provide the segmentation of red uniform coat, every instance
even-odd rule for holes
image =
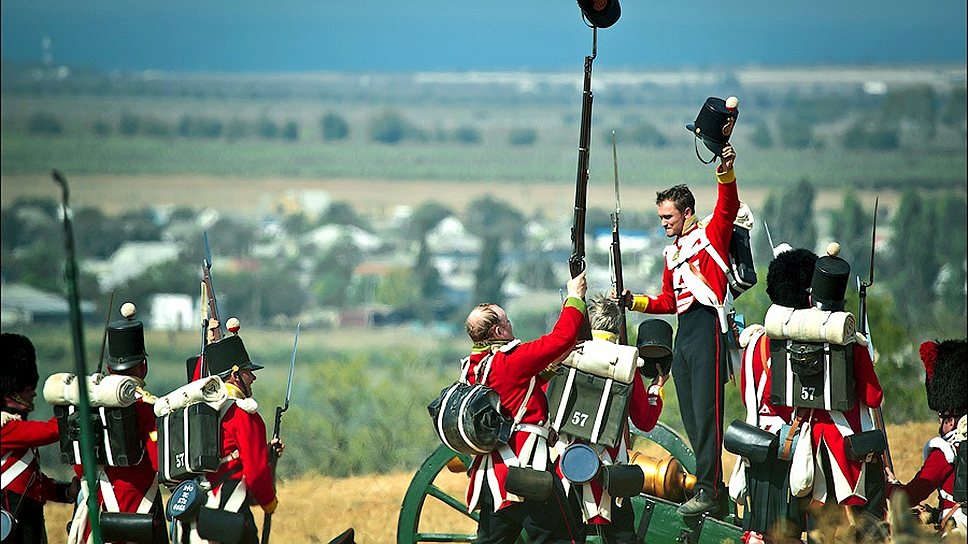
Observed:
[[[156,417],[153,410],[153,405],[144,399],[150,395],[143,392],[134,405],[136,416],[139,436],[145,447],[144,455],[138,463],[125,467],[98,466],[98,503],[101,511],[146,514],[164,506],[154,502],[158,495],[158,458]],[[87,542],[91,538],[86,503],[75,511],[68,543]],[[87,489],[82,465],[74,465],[74,472],[82,480],[82,489]]]
[[[953,496],[955,477],[955,448],[941,437],[934,437],[925,445],[924,458],[924,463],[912,480],[905,485],[898,485],[890,486],[890,494],[897,490],[904,490],[907,494],[911,505],[916,505],[924,501],[933,493],[937,491],[939,495],[941,510],[945,511],[958,505],[953,500]]]
[[[863,505],[867,500],[862,494],[864,489],[858,489],[859,480],[865,464],[863,460],[848,460],[846,453],[846,448],[842,432],[831,417],[831,413],[823,410],[814,410],[812,421],[812,440],[816,459],[819,464],[820,448],[825,444],[831,456],[831,462],[835,483],[839,481],[845,486],[839,490],[826,490],[826,498],[818,495],[822,488],[817,486],[819,475],[815,478],[814,499],[848,505]],[[853,370],[855,381],[855,390],[857,401],[852,409],[842,413],[853,433],[872,429],[862,427],[861,410],[880,407],[883,397],[883,392],[877,377],[866,345],[855,343],[853,347]],[[828,501],[832,492],[836,501]],[[800,408],[800,413],[805,416],[808,412]],[[881,477],[880,473],[870,477]]]
[[[530,342],[521,343],[507,351],[497,351],[491,360],[486,384],[498,393],[505,414],[515,415],[526,397],[532,379],[538,380],[539,373],[574,347],[581,322],[584,318],[585,304],[579,299],[568,297],[559,318],[551,333]],[[476,509],[485,478],[487,477],[497,510],[521,500],[513,494],[509,495],[505,488],[508,464],[532,465],[539,470],[545,470],[548,457],[547,439],[530,432],[517,431],[512,434],[508,445],[486,455],[475,456],[470,469],[470,482],[467,494],[468,512]],[[520,423],[546,427],[548,419],[548,402],[541,384],[535,384]],[[491,346],[474,350],[471,354],[466,377],[471,384],[476,383],[477,366],[492,350]]]
[[[741,384],[741,399],[745,405],[750,397],[757,399],[755,405],[759,427],[775,433],[780,426],[791,421],[794,409],[790,407],[773,405],[770,398],[770,393],[772,381],[772,374],[770,370],[770,339],[765,333],[753,332],[750,339],[750,343],[744,350],[742,359]],[[760,396],[756,396],[756,392],[763,392]],[[747,390],[752,387],[752,391]]]
[[[727,285],[725,272],[720,263],[727,263],[729,245],[732,234],[733,223],[736,219],[740,204],[733,171],[721,172],[717,170],[718,184],[718,195],[714,211],[708,223],[693,222],[691,226],[684,227],[684,232],[664,249],[664,267],[661,293],[652,297],[641,296],[635,297],[633,310],[654,314],[682,314],[696,301],[696,295],[683,276],[690,273],[690,265],[698,269],[705,281],[699,280],[711,289],[719,305],[725,300]],[[710,249],[718,255],[718,259],[710,253]]]
[[[42,473],[36,448],[57,442],[59,438],[56,417],[47,421],[9,420],[0,430],[0,455],[2,455],[2,468],[4,485],[2,489],[30,498],[42,504],[56,497],[54,482]],[[26,457],[30,458],[26,468],[8,482],[15,470],[14,466]]]
[[[251,412],[244,409],[237,402],[227,409],[222,419],[222,441],[221,454],[226,461],[222,464],[217,472],[205,475],[213,485],[226,475],[229,480],[244,482],[248,496],[260,505],[265,506],[273,502],[276,498],[272,471],[268,461],[268,448],[265,422],[254,408]],[[213,488],[212,492],[217,492],[218,488]]]

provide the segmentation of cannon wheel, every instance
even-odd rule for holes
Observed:
[[[470,514],[466,512],[466,505],[463,497],[453,497],[433,483],[438,474],[445,470],[446,464],[456,457],[460,457],[466,467],[470,462],[470,457],[453,451],[441,445],[428,457],[414,475],[402,502],[397,531],[397,544],[415,544],[427,542],[471,542],[476,535],[463,533],[419,533],[420,518],[428,497],[432,497],[454,511],[476,522],[478,518],[476,513]],[[696,462],[695,455],[678,434],[660,421],[651,432],[632,431],[634,435],[648,439],[665,449],[691,473],[695,473]],[[518,542],[526,542],[526,536],[522,535]]]

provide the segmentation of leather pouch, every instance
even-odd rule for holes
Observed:
[[[740,420],[735,420],[728,425],[724,437],[724,448],[728,451],[746,458],[752,463],[762,463],[776,454],[778,439],[777,435],[766,431]]]
[[[852,434],[844,438],[846,452],[849,459],[854,460],[869,460],[870,456],[884,452],[887,446],[886,436],[881,430],[876,429]]]
[[[154,541],[155,521],[154,516],[150,514],[124,513],[100,512],[100,523],[103,538],[105,542],[126,542],[149,543]]]
[[[529,501],[546,501],[552,494],[555,476],[551,472],[545,471],[541,471],[530,468],[514,467],[508,467],[508,472],[505,486],[507,491],[523,498]]]

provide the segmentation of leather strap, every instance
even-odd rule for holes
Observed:
[[[788,460],[791,458],[791,450],[793,445],[793,441],[796,435],[798,429],[802,422],[803,417],[798,414],[793,421],[787,434],[784,440],[784,444],[781,459]]]

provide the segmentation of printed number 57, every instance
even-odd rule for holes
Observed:
[[[576,425],[580,427],[584,427],[585,423],[586,423],[588,418],[588,414],[583,413],[579,412],[575,412],[571,419],[572,424]]]

